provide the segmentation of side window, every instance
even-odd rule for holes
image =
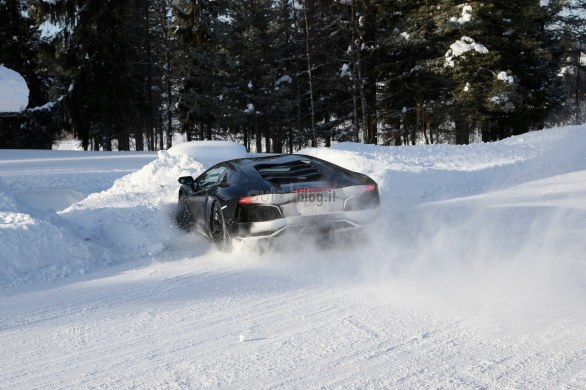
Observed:
[[[199,178],[198,183],[199,187],[203,189],[208,188],[220,182],[227,170],[226,166],[221,166],[212,168],[205,173]]]

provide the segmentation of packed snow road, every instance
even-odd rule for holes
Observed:
[[[324,260],[315,272],[309,273],[310,264],[295,267],[281,258],[279,266],[267,261],[241,263],[217,254],[201,259],[188,259],[113,270],[92,277],[74,280],[4,297],[1,337],[2,381],[7,388],[90,388],[97,387],[132,388],[194,388],[217,387],[240,388],[363,388],[478,387],[580,388],[585,381],[584,328],[563,318],[551,319],[539,318],[518,328],[519,323],[498,327],[453,313],[448,315],[438,308],[382,286],[363,286],[348,274],[337,274],[337,264]]]
[[[335,148],[302,151],[372,176],[381,187],[382,213],[364,242],[321,249],[301,237],[286,250],[261,254],[241,250],[231,254],[218,253],[205,239],[177,231],[170,222],[177,189],[176,178],[181,170],[202,171],[218,153],[190,158],[179,153],[148,154],[128,159],[122,154],[97,154],[94,160],[72,152],[0,152],[0,387],[13,388],[469,388],[585,388],[586,376],[586,154],[585,127],[540,131],[494,144],[465,146],[428,146],[396,148],[343,144]]]

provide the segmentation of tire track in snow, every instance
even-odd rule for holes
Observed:
[[[91,387],[100,386],[153,388],[185,386],[192,387],[286,388],[293,387],[314,388],[320,385],[330,388],[351,387],[419,387],[424,383],[437,387],[496,387],[526,383],[559,385],[579,383],[585,348],[576,350],[580,336],[563,324],[550,330],[548,342],[519,337],[513,342],[485,339],[474,333],[474,325],[405,306],[401,300],[389,302],[355,284],[338,284],[307,275],[303,268],[290,270],[255,264],[234,264],[214,259],[153,264],[117,275],[77,282],[57,290],[40,291],[13,297],[2,303],[2,310],[13,318],[3,320],[4,329],[0,330],[0,382],[13,387]],[[575,363],[555,357],[555,353],[575,350]],[[557,345],[557,351],[547,350]]]
[[[247,279],[245,273],[232,271],[227,274],[221,274],[202,272],[189,275],[176,275],[154,283],[147,280],[141,287],[131,286],[119,291],[115,291],[116,302],[109,300],[97,304],[88,302],[94,299],[100,301],[104,298],[104,294],[86,297],[82,296],[75,299],[64,308],[60,308],[61,302],[35,313],[28,312],[23,314],[24,319],[34,317],[35,321],[16,323],[11,329],[4,329],[2,333],[8,340],[16,333],[21,333],[24,327],[28,333],[34,333],[31,328],[67,330],[66,335],[60,337],[64,342],[70,342],[71,323],[88,321],[87,307],[93,304],[95,309],[94,316],[91,320],[93,328],[86,328],[86,333],[95,332],[101,326],[108,326],[101,323],[109,318],[104,315],[114,315],[117,307],[132,304],[149,302],[151,297],[169,294],[169,290],[184,290],[196,285],[208,284],[215,281],[227,286],[233,278]],[[122,349],[126,351],[123,355],[134,355],[130,346],[132,339],[139,345],[143,345],[146,339],[130,335],[117,338],[109,350],[102,347],[86,349],[77,356],[73,353],[67,353],[60,359],[53,360],[52,365],[70,370],[72,361],[84,360],[84,366],[88,363],[87,356],[105,356],[104,360],[91,360],[91,365],[100,364],[112,359],[116,362],[117,356],[116,351]],[[303,292],[298,296],[284,299],[271,306],[272,298],[266,299],[266,305],[255,296],[252,301],[259,311],[265,306],[267,318],[283,316],[296,309],[290,303],[299,299],[302,306],[315,301],[315,295],[322,291],[312,292]],[[216,333],[215,329],[221,322],[224,327],[237,328],[243,321],[247,321],[247,313],[253,319],[263,322],[263,318],[246,312],[250,309],[246,306],[234,314],[233,319],[226,321],[225,312],[221,309],[216,319],[213,315],[206,319],[206,326],[200,327],[198,331],[204,340]],[[37,377],[22,371],[20,373],[28,380],[42,380],[52,376],[57,376],[65,371],[39,370],[45,374]],[[166,331],[179,333],[184,332],[189,323],[179,323],[174,326],[168,327]],[[171,343],[168,348],[176,353],[186,347],[183,340],[177,344]],[[196,347],[197,343],[187,344],[187,349]],[[95,317],[96,312],[102,316],[102,321]],[[321,316],[327,315],[329,311],[322,311]],[[209,274],[206,278],[200,279],[203,274]],[[65,295],[69,292],[64,290],[60,295]],[[82,310],[76,313],[76,307]],[[144,354],[142,359],[149,359]],[[12,367],[4,367],[10,371]],[[236,339],[232,336],[230,342]],[[211,289],[207,286],[204,290]],[[336,307],[330,304],[331,308]]]

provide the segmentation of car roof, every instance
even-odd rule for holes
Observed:
[[[254,167],[261,164],[271,163],[278,164],[287,163],[295,161],[309,160],[314,161],[320,161],[320,160],[310,156],[298,154],[279,154],[275,155],[242,158],[230,160],[222,162],[236,165],[242,168]]]
[[[317,163],[321,167],[320,171],[324,169],[324,161],[314,157],[300,154],[270,154],[272,155],[254,157],[242,158],[226,161],[221,164],[229,164],[235,166],[244,173],[247,177],[265,181],[268,180],[260,174],[259,169],[268,165],[288,165],[297,162],[306,162],[310,161],[313,163]]]

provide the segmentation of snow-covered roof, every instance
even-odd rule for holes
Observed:
[[[25,80],[18,72],[0,65],[0,113],[20,113],[27,107],[29,98],[29,90]]]

